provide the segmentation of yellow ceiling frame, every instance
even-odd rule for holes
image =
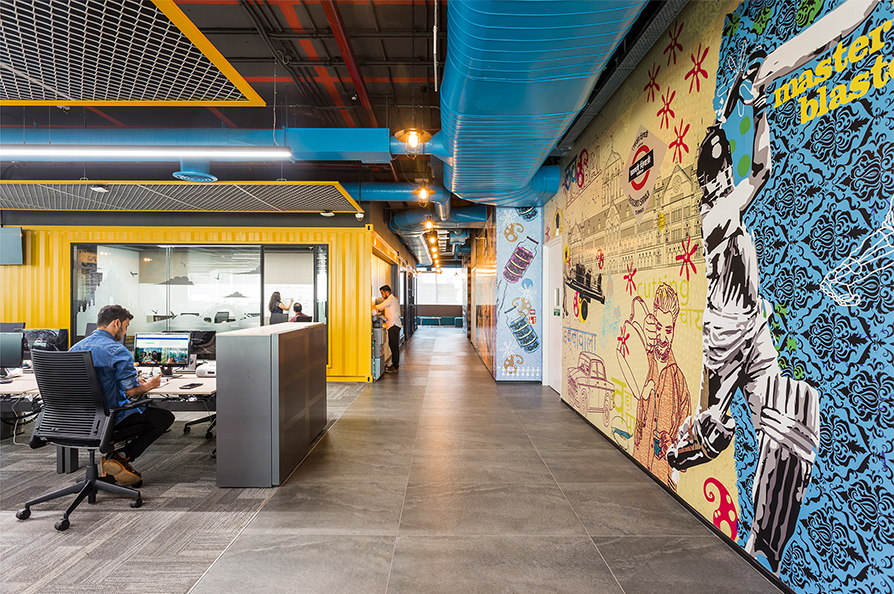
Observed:
[[[236,106],[266,106],[265,101],[223,56],[176,4],[174,0],[152,0],[153,3],[208,60],[243,94],[245,100],[72,100],[63,98],[47,100],[3,100],[4,105],[21,106],[141,106],[147,107],[156,106],[201,106],[205,107]]]
[[[135,186],[148,185],[158,185],[202,188],[208,186],[232,185],[237,186],[330,186],[335,188],[355,210],[334,210],[330,212],[351,214],[365,212],[356,201],[343,187],[339,182],[317,181],[219,181],[208,184],[201,184],[194,182],[174,180],[145,180],[139,181],[131,180],[0,180],[0,186],[17,185],[49,186],[72,185],[106,186],[121,185]],[[321,209],[301,210],[221,210],[217,211],[208,209],[196,210],[182,209],[173,212],[204,212],[275,213],[319,213]],[[78,209],[86,212],[132,212],[126,210],[97,208],[95,209]],[[0,204],[0,209],[7,210],[61,210],[59,209],[21,208],[10,207]],[[170,212],[164,211],[140,210],[135,212]]]

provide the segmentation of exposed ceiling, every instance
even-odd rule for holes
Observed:
[[[395,131],[415,125],[434,132],[440,129],[439,97],[436,91],[432,48],[435,0],[351,0],[334,3],[360,71],[356,85],[336,37],[336,17],[329,19],[322,0],[178,0],[176,6],[244,80],[248,82],[266,104],[265,108],[207,105],[164,107],[149,105],[79,105],[63,98],[55,105],[9,105],[5,99],[0,114],[0,126],[69,128],[132,127],[338,128],[381,127]],[[428,160],[402,157],[394,161],[394,173],[388,165],[362,167],[353,163],[330,164],[325,170],[324,179],[356,182],[363,174],[365,181],[413,181],[431,176]],[[170,179],[170,167],[147,164],[125,169],[105,164],[87,164],[85,177],[96,179]],[[64,179],[69,175],[56,165],[30,164],[3,165],[2,179]],[[268,180],[270,171],[280,172],[280,166],[236,165],[216,174],[222,180]],[[320,179],[320,167],[308,163],[284,164],[281,176],[289,180]],[[69,39],[77,36],[69,27],[97,21],[96,15],[54,21],[53,37]],[[123,51],[139,48],[131,36],[124,40],[107,35],[87,41]],[[438,50],[440,57],[446,53],[446,2],[437,2],[441,31]],[[135,5],[142,14],[158,12],[149,0],[105,0],[112,5]],[[53,72],[65,70],[68,62],[65,51],[51,54]],[[11,5],[43,4],[29,0],[10,0]],[[17,62],[0,54],[0,63]],[[1,68],[5,79],[13,76],[7,68]],[[3,28],[12,26],[4,12]],[[368,98],[368,109],[363,105],[364,89]],[[233,87],[225,77],[221,86]],[[56,1],[52,4],[82,4]],[[137,22],[137,16],[124,17]]]
[[[435,133],[441,129],[440,86],[447,49],[447,0],[57,0],[1,0],[0,73],[3,103],[0,107],[0,136],[3,129],[202,128],[266,129],[293,128],[388,128],[392,132],[414,126]],[[57,206],[91,208],[91,193],[70,180],[170,180],[176,165],[161,163],[4,163],[0,163],[1,180],[41,180],[39,201],[8,188],[0,198],[0,208],[53,208]],[[231,163],[214,165],[211,172],[222,181],[268,181],[415,182],[440,178],[428,158],[401,155],[388,164],[365,165],[355,162]],[[139,184],[115,189],[116,209],[139,204],[183,210],[212,205],[204,199],[176,208],[181,197],[157,193],[150,197],[132,195]],[[272,210],[322,210],[320,197],[306,191],[297,197],[270,200]],[[652,2],[627,37],[638,35],[662,2]],[[612,59],[606,72],[611,72],[628,49],[624,45]],[[396,210],[415,206],[407,202],[393,202],[388,205]],[[32,101],[13,101],[16,94],[32,93]],[[453,196],[452,209],[472,204]],[[438,241],[446,253],[449,248],[445,231]],[[96,78],[112,82],[97,90]],[[130,70],[115,69],[122,60],[130,65]],[[175,101],[174,106],[159,106],[158,101]],[[166,79],[152,74],[153,69],[166,74]],[[78,58],[85,66],[71,68]]]

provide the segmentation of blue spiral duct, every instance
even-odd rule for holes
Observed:
[[[645,6],[647,0],[555,1],[515,0],[508,1],[454,0],[448,3],[448,48],[441,94],[442,128],[439,139],[450,158],[444,162],[444,187],[465,200],[500,206],[540,206],[559,190],[560,174],[557,167],[540,167],[588,99],[607,61]]]

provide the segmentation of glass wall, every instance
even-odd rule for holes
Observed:
[[[313,317],[315,321],[325,321],[325,315],[316,308],[319,297],[317,288],[320,281],[325,285],[325,269],[321,280],[319,273],[315,275],[315,267],[320,259],[314,254],[320,246],[291,246],[287,247],[264,247],[264,293],[266,300],[264,312],[265,319],[270,320],[269,302],[274,292],[280,293],[281,302],[287,305],[301,304],[303,313]],[[289,316],[294,315],[294,310],[290,309]]]
[[[266,248],[262,246],[217,246],[77,244],[72,247],[72,328],[77,339],[83,337],[103,306],[118,303],[134,314],[128,333],[158,331],[226,331],[262,325],[268,315],[267,303],[273,290],[302,304],[304,313],[313,316],[315,321],[325,321],[328,270],[319,268],[321,261],[325,266],[327,246],[293,246],[287,250]]]
[[[416,303],[420,305],[463,305],[463,294],[466,289],[466,281],[464,271],[458,268],[444,268],[441,274],[435,273],[421,272],[417,274],[416,287]]]

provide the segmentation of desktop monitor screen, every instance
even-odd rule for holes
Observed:
[[[212,360],[216,359],[216,331],[190,331],[191,341],[190,345],[191,353],[196,355],[199,360]]]
[[[187,331],[182,333],[136,333],[134,340],[134,361],[139,366],[184,366],[189,365],[190,335]]]
[[[0,375],[5,375],[5,368],[18,368],[22,367],[24,344],[23,336],[21,332],[13,332],[9,333],[3,332],[0,335]]]
[[[24,355],[26,359],[30,359],[30,354],[31,350],[67,351],[69,347],[68,333],[68,329],[29,329],[22,331],[27,342]]]
[[[25,326],[25,322],[0,322],[0,332],[15,332],[23,330]]]

